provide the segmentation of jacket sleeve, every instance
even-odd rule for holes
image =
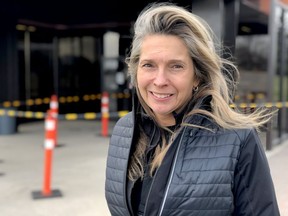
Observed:
[[[233,187],[234,196],[235,216],[280,216],[272,179],[269,166],[266,155],[258,135],[255,130],[251,130],[247,136],[243,141],[240,149],[240,153],[236,167],[234,179],[234,189]]]

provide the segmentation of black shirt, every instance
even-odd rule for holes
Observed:
[[[146,202],[153,180],[153,176],[150,175],[150,168],[149,164],[151,164],[155,150],[157,146],[162,144],[162,141],[160,133],[153,133],[152,137],[151,137],[149,145],[146,152],[145,162],[144,169],[144,175],[143,179],[140,178],[136,181],[132,190],[131,198],[134,215],[140,216],[144,214],[145,206]],[[162,131],[165,135],[165,139],[168,142],[171,135],[168,131],[162,129]],[[176,126],[170,126],[169,129],[173,131],[174,131],[175,127]]]

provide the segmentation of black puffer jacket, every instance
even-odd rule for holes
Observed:
[[[146,205],[145,216],[161,215],[166,216],[220,216],[237,215],[254,216],[278,216],[279,212],[267,160],[256,131],[252,129],[226,130],[219,128],[208,119],[202,116],[195,116],[188,122],[210,128],[210,130],[188,127],[183,127],[164,158],[170,158],[173,153],[173,159],[169,165],[163,163],[158,169],[153,181]],[[134,120],[132,112],[120,119],[115,126],[111,137],[107,161],[105,191],[106,199],[112,216],[127,216],[132,215],[129,208],[131,200],[127,195],[127,173],[128,161],[134,137]],[[158,184],[162,181],[166,173],[168,184],[162,187]]]

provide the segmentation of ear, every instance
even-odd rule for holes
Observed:
[[[199,86],[200,82],[198,79],[196,80],[194,80],[193,84],[193,88],[195,88]]]

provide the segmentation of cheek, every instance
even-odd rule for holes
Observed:
[[[146,76],[140,74],[140,75],[137,76],[137,81],[139,89],[141,88],[145,88],[149,83],[149,78]]]
[[[179,92],[181,92],[183,97],[186,98],[190,98],[188,97],[192,96],[193,89],[193,85],[191,81],[187,82],[182,82],[178,84],[179,89],[178,87]]]

